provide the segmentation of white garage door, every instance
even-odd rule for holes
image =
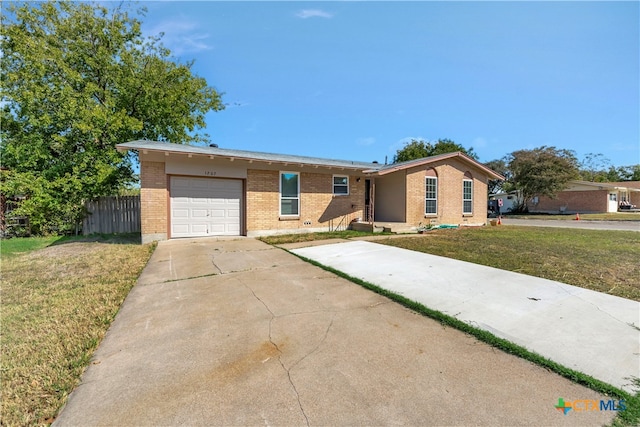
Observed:
[[[241,229],[242,181],[229,179],[205,178],[171,177],[170,185],[171,219],[171,237],[192,237],[222,235],[240,235]]]

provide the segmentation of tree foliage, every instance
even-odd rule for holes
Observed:
[[[508,192],[514,189],[511,183],[511,173],[508,166],[507,162],[505,158],[490,161],[484,164],[489,168],[505,177],[505,180],[488,180],[488,194],[495,194],[501,192]]]
[[[581,180],[593,182],[608,182],[631,181],[640,181],[640,164],[629,166],[614,167],[609,160],[602,154],[588,153],[579,165],[579,174]]]
[[[398,150],[393,160],[393,163],[397,163],[436,155],[457,152],[461,152],[471,157],[476,160],[479,158],[472,148],[467,149],[451,140],[447,139],[440,139],[435,143],[430,142],[419,139],[412,139],[410,142],[406,143],[404,147]]]
[[[207,111],[224,109],[219,93],[191,71],[193,63],[180,64],[170,60],[170,51],[163,47],[159,37],[143,38],[141,31],[141,22],[122,8],[110,10],[103,6],[72,2],[9,4],[8,12],[2,15],[0,45],[2,53],[2,123],[0,149],[3,169],[3,194],[27,196],[17,212],[29,216],[34,233],[63,232],[82,218],[84,201],[113,193],[134,179],[130,157],[116,151],[115,144],[131,140],[144,139],[184,143],[206,141],[207,136],[198,132],[205,126],[204,117]]]
[[[512,153],[505,158],[510,172],[510,182],[518,192],[518,209],[522,211],[526,210],[527,201],[537,196],[545,196],[554,198],[558,192],[564,189],[570,180],[578,178],[578,161],[573,151],[551,147],[543,146],[530,150],[519,150]]]

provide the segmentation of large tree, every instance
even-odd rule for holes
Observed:
[[[579,162],[579,171],[580,179],[593,182],[604,182],[608,180],[607,176],[612,167],[610,160],[600,153],[587,153],[583,160]]]
[[[509,154],[506,158],[511,175],[510,179],[519,196],[517,210],[526,211],[527,202],[537,196],[545,196],[554,198],[558,192],[564,189],[570,180],[578,178],[578,161],[573,151],[551,147],[544,146],[530,150],[519,150]]]
[[[484,164],[489,168],[505,177],[505,180],[488,180],[488,194],[495,194],[501,192],[509,192],[513,190],[513,186],[511,182],[511,172],[505,158],[490,161]]]
[[[170,51],[162,46],[160,37],[144,38],[141,31],[141,22],[130,14],[126,7],[111,9],[99,5],[73,2],[8,4],[8,13],[2,14],[0,31],[2,108],[1,146],[3,193],[8,196],[19,195],[26,197],[16,214],[28,215],[33,233],[65,232],[82,218],[84,201],[112,193],[134,179],[130,157],[116,151],[115,144],[137,139],[147,139],[182,143],[206,141],[207,136],[201,133],[206,112],[224,109],[219,93],[191,71],[193,63],[178,63],[170,60]]]
[[[479,158],[472,148],[467,149],[451,140],[447,139],[440,139],[434,143],[422,140],[423,139],[412,139],[410,142],[406,143],[404,147],[398,150],[393,160],[393,163],[397,163],[436,155],[457,152],[461,152],[471,157],[476,160]]]

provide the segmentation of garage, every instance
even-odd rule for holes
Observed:
[[[170,229],[172,238],[212,236],[241,235],[241,212],[243,187],[241,179],[200,178],[171,176],[170,181]]]

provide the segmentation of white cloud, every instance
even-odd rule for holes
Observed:
[[[371,137],[361,137],[363,138],[359,138],[356,140],[356,144],[360,146],[369,146],[375,144],[375,138]]]
[[[614,151],[636,151],[638,150],[638,146],[639,145],[635,144],[614,143],[611,146]]]
[[[483,148],[487,146],[488,142],[484,137],[476,137],[472,142],[471,146],[476,149],[481,148]]]
[[[150,35],[157,35],[164,32],[164,37],[160,40],[164,46],[171,50],[172,54],[178,56],[183,54],[199,52],[213,49],[213,46],[207,41],[211,36],[207,33],[199,30],[198,24],[185,18],[179,17],[173,20],[161,21],[148,31]]]
[[[333,14],[317,9],[305,9],[300,11],[295,15],[299,18],[305,19],[315,17],[326,18],[328,19],[333,17]]]

